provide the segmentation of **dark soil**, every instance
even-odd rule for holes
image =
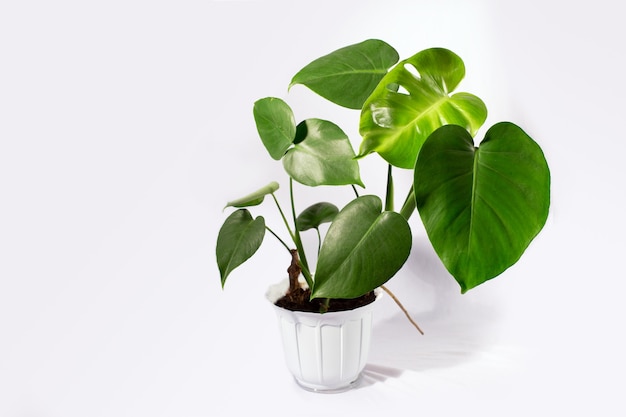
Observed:
[[[321,312],[324,308],[324,299],[317,299],[309,300],[310,296],[310,290],[299,288],[290,292],[275,302],[275,304],[280,307],[293,311],[312,312]],[[327,311],[328,312],[352,310],[371,303],[375,300],[375,293],[372,291],[362,296],[354,299],[331,299]]]

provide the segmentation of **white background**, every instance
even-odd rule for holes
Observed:
[[[624,286],[626,176],[623,98],[626,94],[623,16],[618,2],[523,1],[514,6],[502,1],[362,1],[217,2],[205,1],[1,2],[0,11],[0,417],[146,416],[315,415],[416,415],[435,416],[624,415]],[[283,185],[277,196],[286,203],[286,177],[258,141],[251,114],[252,102],[267,95],[288,99],[298,118],[323,117],[339,123],[358,146],[357,112],[336,109],[299,85],[287,92],[290,76],[311,60],[337,48],[369,38],[381,38],[395,47],[403,58],[430,46],[445,46],[464,58],[468,74],[459,89],[481,96],[490,110],[487,126],[505,119],[519,124],[542,145],[552,171],[552,206],[547,225],[519,262],[497,279],[463,295],[433,253],[414,215],[414,251],[406,266],[389,284],[425,330],[425,337],[414,331],[388,297],[379,304],[372,350],[361,388],[339,395],[316,395],[297,388],[284,366],[275,318],[263,296],[266,287],[284,277],[288,260],[278,244],[269,237],[253,261],[235,271],[222,291],[215,261],[215,239],[226,214],[224,203],[275,179]],[[363,178],[371,192],[381,192],[385,168],[373,156],[363,161]],[[318,199],[333,199],[339,206],[351,196],[350,191],[321,188],[308,196],[298,187],[301,208]],[[280,230],[274,207],[255,210]]]

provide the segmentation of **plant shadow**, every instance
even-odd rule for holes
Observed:
[[[499,308],[489,291],[480,291],[477,297],[470,295],[460,295],[459,287],[429,247],[418,245],[414,250],[420,258],[419,262],[408,261],[407,266],[408,274],[403,274],[398,284],[394,283],[394,292],[405,305],[412,317],[425,332],[423,336],[411,325],[405,316],[388,297],[385,307],[394,313],[374,323],[372,343],[368,363],[364,369],[361,388],[392,378],[397,378],[407,371],[417,372],[435,369],[450,368],[472,361],[490,348],[494,342]],[[407,301],[417,300],[424,305],[421,311],[411,311]]]
[[[381,383],[385,381],[390,378],[397,378],[401,376],[404,371],[396,368],[373,364],[371,363],[367,363],[361,375],[361,379],[357,388],[362,388],[373,385],[377,383]]]

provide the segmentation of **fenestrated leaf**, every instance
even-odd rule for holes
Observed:
[[[263,240],[265,232],[265,223],[264,218],[260,216],[254,220],[248,210],[244,209],[240,209],[235,211],[226,219],[219,232],[217,241],[216,252],[217,262],[221,277],[221,283],[223,287],[227,278],[232,271],[252,256],[259,248]]]
[[[364,102],[390,67],[398,61],[399,57],[396,51],[388,44],[380,40],[371,39],[363,42],[345,47],[317,59],[300,70],[292,79],[290,87],[296,84],[303,84],[321,96],[341,106],[354,109],[361,109]]]
[[[297,217],[296,221],[297,227],[299,231],[305,231],[313,228],[317,229],[321,224],[331,222],[337,214],[339,210],[335,205],[327,202],[320,202],[308,207]]]
[[[427,140],[421,150],[416,164],[414,185],[417,208],[434,249],[448,270],[455,278],[464,292],[498,275],[517,262],[530,243],[543,227],[547,218],[550,200],[550,172],[543,153],[538,145],[519,127],[504,121],[491,127],[479,147],[475,148],[472,138],[466,130],[458,126],[449,125],[436,130]]]
[[[262,203],[266,195],[270,194],[274,192],[279,189],[279,184],[276,182],[272,182],[267,185],[241,198],[231,201],[227,203],[226,207],[235,207],[240,208],[258,205]]]
[[[382,80],[363,106],[360,122],[360,132],[363,138],[359,152],[360,157],[376,151],[392,165],[403,168],[413,169],[420,148],[428,136],[439,127],[446,124],[453,124],[464,126],[473,136],[486,119],[487,111],[483,102],[477,97],[468,93],[449,94],[454,90],[465,75],[465,68],[462,59],[449,50],[441,48],[432,48],[420,52],[396,65]]]
[[[267,97],[254,102],[253,113],[258,133],[264,145],[273,159],[280,160],[291,145],[295,137],[296,129],[295,119],[292,111],[288,104],[279,98]]]
[[[310,186],[327,185],[340,185],[357,184],[362,186],[358,163],[355,159],[355,153],[347,136],[338,126],[331,122],[318,119],[307,119],[298,126],[298,139],[293,147],[289,149],[283,158],[283,165],[288,174],[295,180],[302,184]]]
[[[357,198],[340,211],[331,224],[323,243],[318,259],[312,297],[341,298],[356,298],[374,289],[388,281],[402,266],[408,258],[412,242],[410,227],[405,219],[397,213],[389,211],[382,212],[382,202],[378,197],[369,195]]]

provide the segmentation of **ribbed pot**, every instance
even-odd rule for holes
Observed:
[[[276,306],[275,301],[283,295],[288,287],[288,281],[270,287],[267,293],[267,298],[272,304],[277,315],[287,366],[298,384],[308,390],[319,392],[340,392],[351,388],[356,384],[366,364],[370,346],[374,305],[376,301],[353,310],[323,313],[316,313],[292,311]],[[377,301],[383,293],[378,289],[375,292]]]

